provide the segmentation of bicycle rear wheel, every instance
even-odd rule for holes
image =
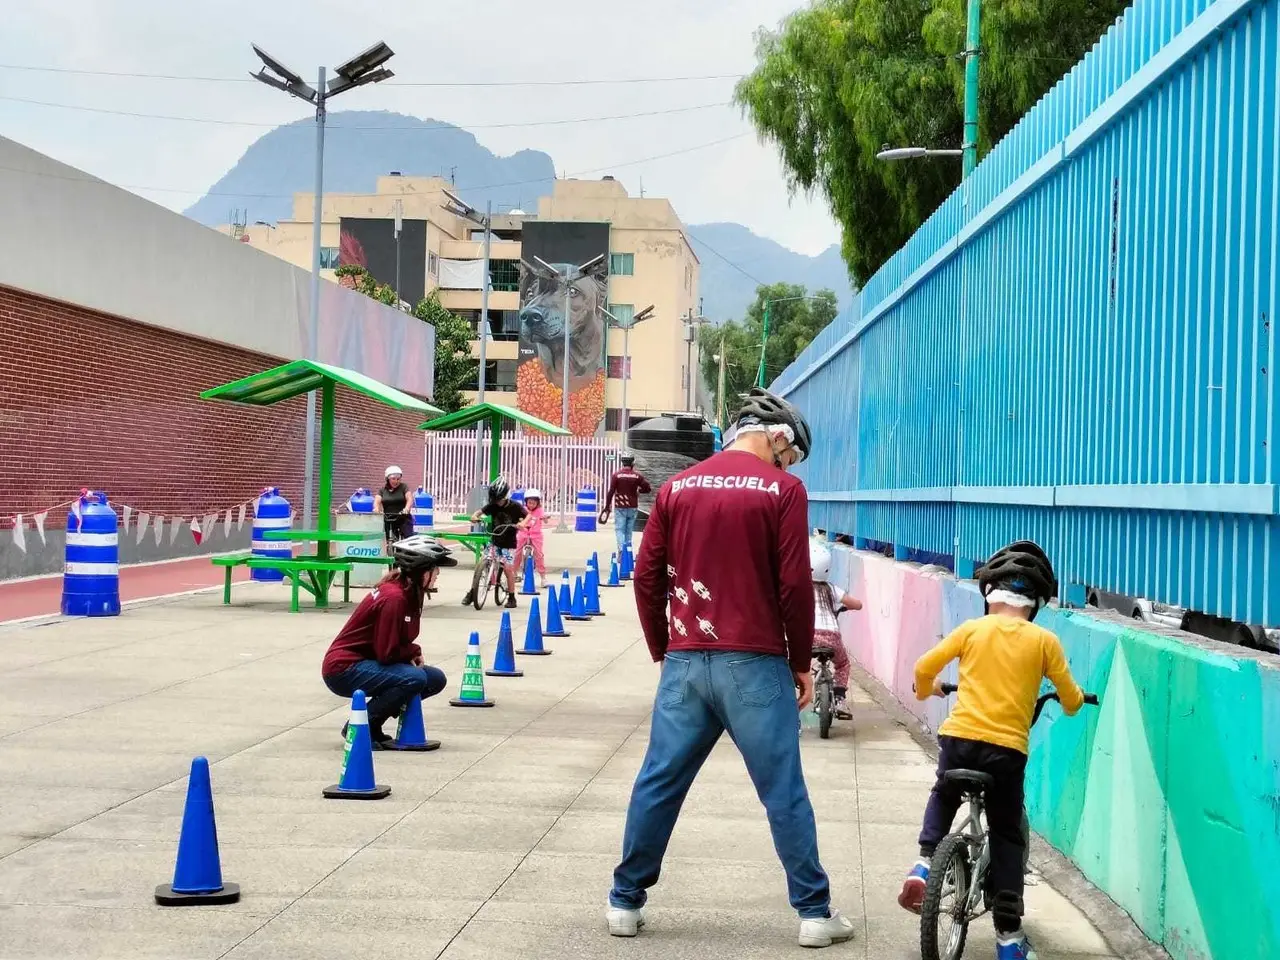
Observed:
[[[819,734],[821,739],[828,739],[834,716],[834,697],[833,688],[830,678],[822,677],[816,682],[815,689],[816,710],[819,716]]]
[[[959,960],[963,953],[969,920],[968,909],[971,875],[968,845],[964,837],[958,834],[950,834],[939,844],[932,859],[929,876],[921,909],[921,948],[922,960]]]
[[[506,584],[506,574],[500,563],[495,565],[493,576],[493,589],[495,604],[500,607],[506,603],[508,598],[508,592]]]
[[[477,565],[473,574],[472,589],[472,604],[477,611],[481,610],[484,606],[488,596],[489,585],[491,577],[491,570],[492,560],[488,557],[483,557]]]

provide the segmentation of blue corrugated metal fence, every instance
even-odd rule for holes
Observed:
[[[1280,624],[1280,591],[1270,575],[1280,560],[1275,312],[1280,191],[1280,73],[1277,69],[1278,0],[1139,0],[867,284],[854,306],[834,321],[774,384],[807,412],[818,440],[814,457],[801,467],[810,491],[814,525],[897,546],[954,556],[961,574],[1013,537],[1035,537],[1050,550],[1064,584],[1093,586],[1259,624]]]

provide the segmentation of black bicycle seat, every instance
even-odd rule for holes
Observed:
[[[994,778],[989,774],[983,772],[966,769],[950,769],[944,775],[944,781],[956,783],[968,792],[984,792],[994,787]]]
[[[812,656],[821,663],[825,663],[834,657],[834,649],[829,647],[812,648]]]

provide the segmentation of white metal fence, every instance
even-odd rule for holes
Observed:
[[[544,495],[544,507],[548,514],[574,511],[577,490],[592,486],[603,497],[610,476],[617,467],[619,444],[601,437],[555,437],[504,431],[501,438],[501,472],[514,489],[537,487]],[[486,433],[482,469],[477,466],[477,430],[461,430],[442,435],[427,432],[424,456],[424,488],[434,497],[434,509],[438,520],[465,511],[468,495],[476,484],[487,478],[488,462],[488,437]],[[568,455],[567,490],[561,490],[562,451],[566,445]]]

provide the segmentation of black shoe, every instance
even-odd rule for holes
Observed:
[[[468,606],[473,605],[474,601],[474,593],[469,590],[461,602],[463,606]]]
[[[515,608],[518,606],[516,596],[510,594],[505,604],[506,608]]]

